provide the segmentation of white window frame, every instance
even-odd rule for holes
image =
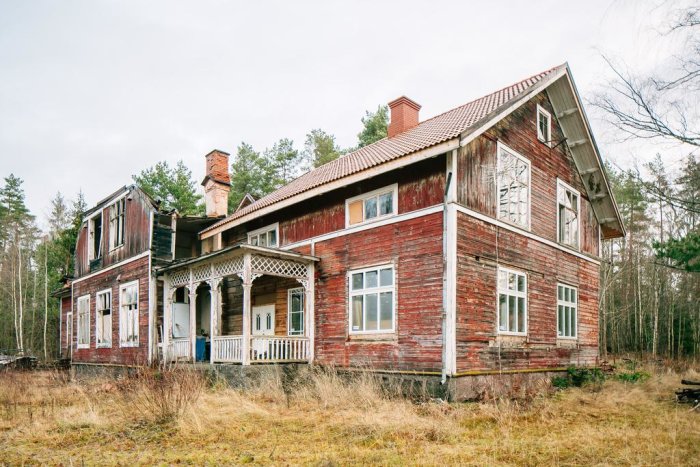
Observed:
[[[393,263],[389,263],[360,269],[355,269],[348,271],[347,275],[348,307],[348,329],[350,335],[385,334],[392,334],[396,332],[397,296],[396,267]],[[352,325],[352,299],[356,296],[364,296],[368,294],[377,294],[377,322],[379,327],[381,320],[381,309],[379,295],[384,292],[392,292],[392,322],[391,329],[361,330],[353,330]],[[353,291],[352,284],[352,277],[354,274],[370,272],[376,270],[378,274],[377,279],[378,286],[373,288],[364,288],[357,291]],[[379,285],[381,279],[380,270],[389,268],[392,270],[392,284],[389,286],[383,286]],[[366,321],[365,317],[366,313],[365,306],[366,300],[363,299],[363,326]]]
[[[496,183],[495,200],[496,218],[511,225],[522,229],[531,230],[531,203],[532,181],[531,161],[501,142],[497,142],[496,173]],[[528,173],[527,206],[527,226],[516,222],[512,222],[508,217],[502,217],[500,214],[500,200],[501,182],[499,172],[498,174],[501,163],[501,155],[502,151],[506,151],[527,165]]]
[[[552,121],[551,114],[546,110],[538,104],[537,106],[536,119],[536,125],[537,137],[539,141],[551,147]],[[540,127],[540,115],[544,115],[547,119],[547,135],[541,134]]]
[[[90,320],[90,304],[91,306],[90,294],[86,294],[78,298],[77,305],[77,322],[76,345],[77,349],[90,349],[90,327],[91,329]],[[81,338],[82,334],[81,329],[84,329],[87,334],[87,343],[81,343]],[[81,315],[86,313],[87,317],[82,319],[87,319],[87,325],[81,326]],[[81,303],[84,303],[87,302],[87,309],[85,313],[81,313]]]
[[[104,289],[96,293],[95,306],[95,328],[96,348],[112,348],[112,338],[113,320],[112,318],[114,314],[113,303],[112,289]],[[110,311],[109,326],[109,342],[100,342],[100,330],[98,327],[98,323],[102,322],[98,318],[100,310],[98,310],[98,306],[100,301],[100,296],[109,293],[109,307]]]
[[[126,206],[126,197],[122,197],[114,202],[109,208],[109,239],[110,251],[120,248],[124,245],[125,232]],[[116,214],[119,205],[122,205],[122,209],[121,214]]]
[[[274,231],[276,240],[276,245],[272,247],[269,246],[269,240],[266,240],[266,245],[262,247],[273,248],[280,248],[279,223],[275,223],[253,231],[252,231],[247,234],[248,244],[256,246],[261,246],[259,240],[259,235],[269,235],[269,232]],[[258,238],[257,243],[254,245],[252,241],[253,238]]]
[[[302,287],[300,288],[296,288],[288,289],[288,302],[287,325],[287,336],[305,336],[306,301],[306,290]],[[301,314],[301,331],[292,331],[291,327],[292,323],[292,313]],[[295,311],[292,310],[292,294],[301,294],[301,299],[302,307],[301,312]]]
[[[139,334],[140,312],[140,298],[139,281],[135,280],[124,284],[121,284],[119,288],[119,333],[120,347],[139,347],[140,333]],[[127,340],[126,331],[128,328],[127,323],[128,315],[125,314],[123,309],[124,305],[122,302],[123,290],[133,286],[136,286],[136,312],[135,341],[130,342]]]
[[[398,184],[396,183],[350,198],[346,199],[345,204],[345,224],[346,228],[370,223],[374,222],[395,216],[398,214]],[[365,210],[364,201],[371,198],[377,197],[388,192],[392,192],[392,212],[388,214],[379,215],[379,206],[377,206],[377,216],[370,219],[365,219]],[[363,207],[362,211],[363,215],[363,221],[352,224],[350,222],[350,204],[361,199],[363,202]]]
[[[88,260],[91,261],[98,259],[102,257],[102,250],[103,248],[102,241],[104,237],[104,214],[101,210],[99,213],[91,217],[87,220],[88,228]],[[99,245],[99,257],[96,252],[94,246],[95,222],[98,217],[100,218],[101,222],[101,227]]]
[[[496,327],[498,335],[527,336],[529,323],[529,307],[528,292],[529,282],[527,273],[523,271],[515,269],[500,266],[496,268]],[[524,316],[525,320],[524,331],[522,332],[517,331],[501,330],[500,321],[500,296],[503,292],[507,296],[515,296],[517,304],[517,298],[524,298],[525,310]],[[501,272],[519,275],[524,277],[525,292],[521,292],[517,290],[501,289],[499,277]],[[517,277],[516,279],[516,289],[517,289]],[[517,312],[516,314],[516,322],[517,320]],[[516,323],[516,329],[518,327]]]
[[[579,294],[578,287],[573,286],[563,283],[557,283],[556,291],[557,305],[556,309],[557,335],[557,339],[568,340],[574,340],[578,339],[578,326],[579,316],[578,312]],[[573,335],[559,335],[560,317],[559,309],[561,307],[570,307],[570,313],[573,308],[574,318]],[[576,296],[575,301],[568,301],[559,298],[559,289],[560,287],[574,291]]]
[[[581,197],[580,192],[560,179],[557,179],[556,200],[556,214],[557,218],[556,229],[556,237],[557,243],[579,250],[580,250],[581,230]],[[561,226],[561,222],[559,206],[560,206],[559,197],[559,189],[563,189],[571,192],[577,196],[577,204],[576,208],[577,216],[577,223],[576,244],[567,243],[564,239],[560,238]]]

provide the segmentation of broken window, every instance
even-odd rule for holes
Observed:
[[[575,190],[561,181],[558,181],[557,191],[558,209],[557,218],[558,216],[558,242],[575,248],[579,248],[579,221],[580,199],[579,193]]]
[[[112,205],[109,210],[110,214],[110,223],[109,230],[110,242],[110,250],[114,249],[124,244],[124,235],[125,229],[124,225],[125,215],[125,203],[126,199],[122,198]]]
[[[396,203],[397,199],[397,184],[374,191],[346,200],[346,206],[347,218],[345,223],[349,226],[378,219],[389,216],[394,215],[397,209]]]
[[[97,293],[96,298],[96,347],[111,347],[112,339],[112,320],[111,316],[112,302],[112,294],[111,289]]]
[[[89,225],[89,260],[93,260],[101,258],[102,234],[102,214],[99,213],[88,221]]]
[[[524,228],[529,228],[530,181],[530,162],[526,159],[502,145],[498,144],[498,167],[497,171],[498,199],[498,218]]]
[[[139,329],[138,290],[138,280],[120,287],[120,345],[123,347],[139,346]]]

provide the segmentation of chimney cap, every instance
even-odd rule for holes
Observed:
[[[404,104],[409,106],[417,111],[421,109],[421,105],[409,98],[403,95],[389,102],[388,105],[391,108],[395,107],[399,105]]]
[[[230,156],[230,154],[224,151],[217,149],[213,149],[213,150],[206,154],[205,157],[215,153],[219,153],[224,155],[226,156]]]

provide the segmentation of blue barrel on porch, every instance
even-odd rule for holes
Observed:
[[[196,337],[195,356],[196,361],[204,361],[205,358],[206,337],[198,336]]]

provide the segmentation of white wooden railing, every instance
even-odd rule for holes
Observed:
[[[214,362],[242,362],[242,358],[243,354],[242,350],[243,344],[243,336],[218,336],[212,338],[212,346],[211,350]]]
[[[282,337],[270,336],[257,336],[251,338],[251,344],[250,348],[251,354],[250,358],[251,362],[273,362],[296,361],[307,361],[309,358],[309,341],[308,337],[298,336],[286,336]]]
[[[170,343],[169,354],[169,359],[175,361],[179,360],[188,359],[191,357],[191,351],[192,343],[190,339],[186,338],[181,338],[179,339],[175,339]]]

